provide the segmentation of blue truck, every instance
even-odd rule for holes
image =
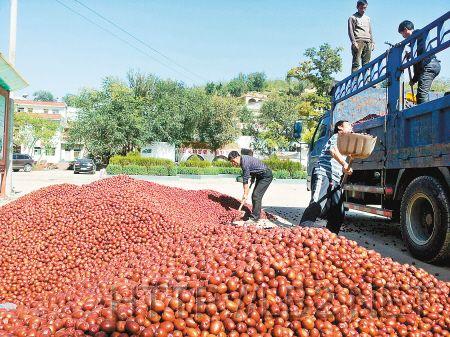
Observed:
[[[441,94],[432,96],[429,102],[418,105],[411,104],[406,98],[409,88],[408,68],[427,57],[440,53],[450,46],[450,11],[422,29],[416,30],[412,36],[391,48],[358,71],[336,84],[332,93],[332,108],[321,117],[311,142],[308,160],[308,174],[309,180],[316,166],[318,156],[332,132],[334,123],[342,118],[353,123],[354,131],[377,136],[377,144],[371,156],[363,160],[355,160],[352,165],[354,173],[343,186],[346,209],[352,209],[388,217],[400,222],[402,235],[408,248],[412,255],[427,262],[450,261],[450,95]],[[426,39],[427,47],[424,53],[417,55],[417,39]]]

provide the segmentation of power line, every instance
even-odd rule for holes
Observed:
[[[72,0],[74,1],[90,11],[102,19],[115,27],[121,31],[134,39],[140,43],[166,59],[167,60],[179,67],[185,71],[203,80],[207,81],[207,79],[200,75],[190,70],[184,66],[180,64],[168,56],[164,54],[147,43],[141,39],[120,26],[111,20],[88,6],[82,2],[78,0]]]
[[[166,64],[140,48],[132,44],[118,35],[108,29],[104,27],[82,14],[78,12],[61,1],[59,0],[54,0],[64,7],[70,11],[76,14],[97,27],[111,35],[124,43],[138,51],[148,57],[167,68],[182,76],[191,80],[195,81],[193,78],[183,73],[167,64]]]

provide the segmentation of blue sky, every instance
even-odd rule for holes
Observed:
[[[343,47],[344,69],[337,77],[343,79],[350,71],[350,51],[346,28],[347,17],[355,11],[355,0],[296,1],[284,0],[230,0],[226,1],[204,0],[187,1],[175,0],[80,0],[89,6],[115,22],[188,69],[202,77],[198,78],[179,69],[180,73],[168,69],[120,41],[63,7],[56,0],[19,0],[19,6],[16,67],[31,85],[22,92],[31,93],[40,89],[50,90],[57,96],[76,92],[83,86],[95,87],[100,85],[102,78],[108,75],[123,77],[130,68],[156,74],[161,77],[181,80],[188,84],[205,84],[205,79],[225,82],[240,72],[265,71],[269,78],[284,78],[286,71],[297,64],[306,48],[320,45],[324,42]],[[375,57],[386,49],[384,41],[398,42],[402,38],[397,32],[398,23],[404,19],[412,19],[418,28],[428,23],[450,10],[448,0],[413,0],[407,1],[369,0],[368,16],[371,16],[376,44]],[[0,4],[0,50],[4,55],[8,55],[9,0],[2,0]],[[72,0],[59,0],[134,44],[139,45],[116,29],[95,16]],[[450,78],[450,64],[449,49],[439,55],[442,62],[441,76]],[[144,47],[139,47],[164,62],[163,58]]]

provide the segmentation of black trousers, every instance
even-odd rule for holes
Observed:
[[[315,222],[320,217],[326,219],[327,223],[326,227],[332,232],[338,234],[344,220],[345,212],[344,210],[342,193],[339,182],[335,181],[324,175],[320,174],[313,174],[311,183],[312,189],[312,195],[310,203],[304,212],[301,219],[300,224],[308,221]]]
[[[431,88],[433,80],[439,75],[441,68],[440,63],[437,59],[433,59],[426,65],[425,65],[422,71],[418,76],[417,97],[417,105],[429,101],[429,92]]]
[[[271,183],[273,179],[272,170],[268,169],[262,173],[255,176],[255,186],[252,195],[252,212],[250,216],[251,219],[256,221],[259,220],[261,211],[262,203],[262,199],[266,191]]]

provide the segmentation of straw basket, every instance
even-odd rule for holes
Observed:
[[[338,134],[337,145],[340,153],[344,155],[350,155],[354,159],[364,159],[370,156],[374,148],[376,143],[377,137],[368,134],[350,133],[344,134]]]

